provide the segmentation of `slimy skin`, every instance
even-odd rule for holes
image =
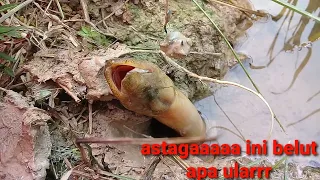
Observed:
[[[183,137],[206,137],[206,131],[205,124],[197,110],[188,98],[179,90],[175,87],[172,81],[159,67],[152,63],[145,61],[130,59],[113,59],[108,61],[107,62],[105,68],[105,77],[108,84],[114,95],[121,103],[124,107],[139,114],[145,115],[156,119],[160,122],[173,129],[179,133]]]

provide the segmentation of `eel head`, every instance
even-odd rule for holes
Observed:
[[[152,63],[145,61],[130,59],[111,59],[106,64],[105,73],[105,77],[115,97],[128,109],[137,113],[142,114],[149,116],[154,116],[167,110],[168,110],[173,102],[176,94],[173,82],[166,74],[159,69],[159,67]]]

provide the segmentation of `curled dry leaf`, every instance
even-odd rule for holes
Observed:
[[[42,110],[31,106],[27,103],[26,98],[17,93],[8,90],[3,102],[0,103],[0,179],[12,180],[19,179],[45,179],[46,175],[46,169],[49,168],[49,162],[48,158],[51,151],[51,147],[50,136],[47,124],[45,122],[51,118]]]
[[[69,95],[75,98],[80,97],[84,95],[86,89],[84,80],[81,76],[78,70],[78,64],[84,55],[83,53],[79,53],[75,51],[71,51],[64,50],[64,51],[57,49],[52,49],[50,50],[40,51],[34,55],[34,59],[24,66],[24,67],[32,76],[37,82],[42,83],[52,80],[69,93]],[[78,98],[74,100],[79,101]]]
[[[96,51],[89,53],[74,51],[70,50],[52,49],[45,51],[40,51],[34,55],[34,59],[24,66],[24,69],[28,71],[38,83],[43,83],[52,80],[62,88],[78,103],[83,98],[90,100],[97,100],[106,101],[112,99],[112,94],[103,76],[103,69],[106,61],[119,56],[122,54],[131,51],[124,45],[115,44],[114,46],[105,50]]]
[[[192,44],[192,42],[190,38],[185,37],[182,33],[176,31],[174,32],[169,32],[166,37],[165,40],[160,43],[160,49],[168,56],[172,58],[180,59],[188,55],[190,51]]]

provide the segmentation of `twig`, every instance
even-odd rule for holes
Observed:
[[[92,134],[92,124],[93,126],[92,119],[92,103],[93,103],[90,99],[88,103],[89,118],[89,134]]]
[[[73,168],[72,165],[69,160],[65,157],[63,158],[65,159],[63,159],[66,165],[69,169],[72,169]]]
[[[130,128],[125,125],[123,125],[123,127],[130,131],[131,131],[131,132],[146,138],[153,138],[153,137],[143,134],[137,132]]]
[[[1,17],[0,18],[0,24],[15,13],[29,4],[35,0],[26,0],[26,1],[20,4],[11,10],[7,13],[5,14]]]
[[[206,52],[198,52],[192,51],[188,53],[191,54],[205,55],[204,54],[206,55],[219,56],[217,57],[222,56],[222,53],[218,53]]]
[[[50,1],[47,6],[45,10],[46,14],[47,12],[50,7],[53,0],[50,0]]]
[[[58,174],[57,176],[56,170],[54,166],[52,161],[50,161],[53,172],[54,175],[57,180],[58,178]]]
[[[64,21],[61,21],[58,16],[53,15],[46,12],[41,7],[38,3],[34,2],[34,3],[44,14],[45,15],[47,16],[51,19],[57,22],[70,31],[75,31],[75,30],[64,23]]]
[[[166,163],[168,163],[166,159],[162,156],[160,156],[161,160],[162,160],[163,164],[167,166],[173,174],[176,180],[180,180],[177,178],[177,176],[176,172],[173,171],[169,164]]]
[[[103,20],[105,17],[105,13],[104,9],[101,9],[101,16]],[[101,21],[103,22],[103,26],[108,30],[109,28],[105,21],[106,20]]]
[[[113,174],[112,173],[100,170],[97,170],[97,172],[101,175],[109,176],[112,177],[117,178],[123,180],[138,180],[133,178],[117,175]],[[101,176],[100,178],[102,178]]]
[[[112,37],[118,39],[117,37],[116,37],[112,34],[106,33],[102,31],[98,28],[91,22],[84,19],[73,19],[69,20],[65,20],[62,22],[85,22],[89,24],[91,26],[98,32],[106,36]]]
[[[222,108],[217,101],[215,97],[215,95],[213,95],[215,103],[216,103],[219,108],[227,118],[229,121],[234,127],[238,132],[240,136],[241,136],[244,141],[246,140],[242,133],[241,132],[233,122]]]
[[[72,174],[75,174],[79,176],[85,177],[91,179],[95,179],[92,177],[94,176],[87,173],[81,171],[75,170],[74,171],[73,169]],[[136,180],[132,178],[126,178],[122,176],[118,176],[110,173],[109,175],[107,172],[103,172],[103,173],[100,171],[98,171],[99,174],[108,175],[114,177],[118,177],[119,179],[123,179]],[[101,176],[97,177],[100,179],[109,180],[110,178],[105,177]]]
[[[215,137],[203,138],[205,137],[188,137],[168,138],[98,138],[94,137],[80,138],[76,139],[76,143],[79,144],[84,143],[88,143],[107,144],[115,143],[122,144],[140,145],[147,144],[161,144],[164,142],[168,144],[177,144],[196,143],[203,142],[212,141],[217,139],[216,135]]]
[[[60,4],[59,0],[55,0],[56,3],[59,11],[61,15],[62,21],[65,17],[63,11]]]
[[[166,0],[165,9],[165,16],[164,29],[167,34],[167,24],[169,21],[170,15],[169,17],[169,12],[168,8],[169,4],[168,5],[168,0]]]
[[[81,111],[77,118],[76,117],[76,122],[78,122],[82,116],[84,112],[85,112],[87,108],[85,106]]]
[[[142,177],[141,178],[141,179],[146,180],[150,180],[152,179],[152,175],[154,172],[158,164],[160,163],[161,159],[162,156],[157,156],[159,157],[155,157],[155,160],[154,158],[148,167],[145,171]]]
[[[237,6],[224,2],[217,0],[211,0],[209,1],[213,2],[227,6],[238,9],[242,11],[257,15],[258,16],[259,16],[263,17],[267,15],[266,13],[263,13],[252,10]]]
[[[7,88],[11,90],[12,89],[22,85],[24,85],[33,81],[34,80],[31,80],[27,81],[20,83],[15,84],[7,87]]]
[[[90,17],[88,11],[87,3],[86,0],[80,0],[81,5],[83,10],[84,16],[86,21],[90,21]]]
[[[177,155],[173,155],[168,157],[171,159],[172,159],[172,161],[179,165],[183,170],[187,171],[187,169],[191,166],[188,164],[178,156]]]
[[[214,128],[224,129],[225,130],[235,135],[241,139],[245,142],[246,142],[246,139],[240,135],[242,135],[243,134],[239,135],[237,134],[231,130],[225,127],[221,126],[213,126],[207,131],[209,131]]]
[[[82,101],[74,94],[74,93],[69,90],[70,89],[58,82],[57,83],[58,85],[64,89],[67,93],[68,94],[78,103]]]
[[[105,17],[101,20],[95,24],[96,26],[100,24],[105,21],[105,20],[109,18],[117,12],[115,11],[117,11],[123,7],[129,0],[126,0],[124,3],[117,8],[111,13],[107,16]]]

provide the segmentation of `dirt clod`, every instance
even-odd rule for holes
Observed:
[[[24,97],[19,94],[12,91],[7,91],[8,95],[5,97],[4,102],[0,102],[0,143],[0,168],[0,177],[4,177],[9,180],[13,180],[22,178],[27,179],[45,179],[46,175],[46,171],[49,167],[49,163],[48,158],[50,154],[51,148],[50,136],[46,122],[51,119],[46,112],[40,109],[30,106],[27,102]]]

